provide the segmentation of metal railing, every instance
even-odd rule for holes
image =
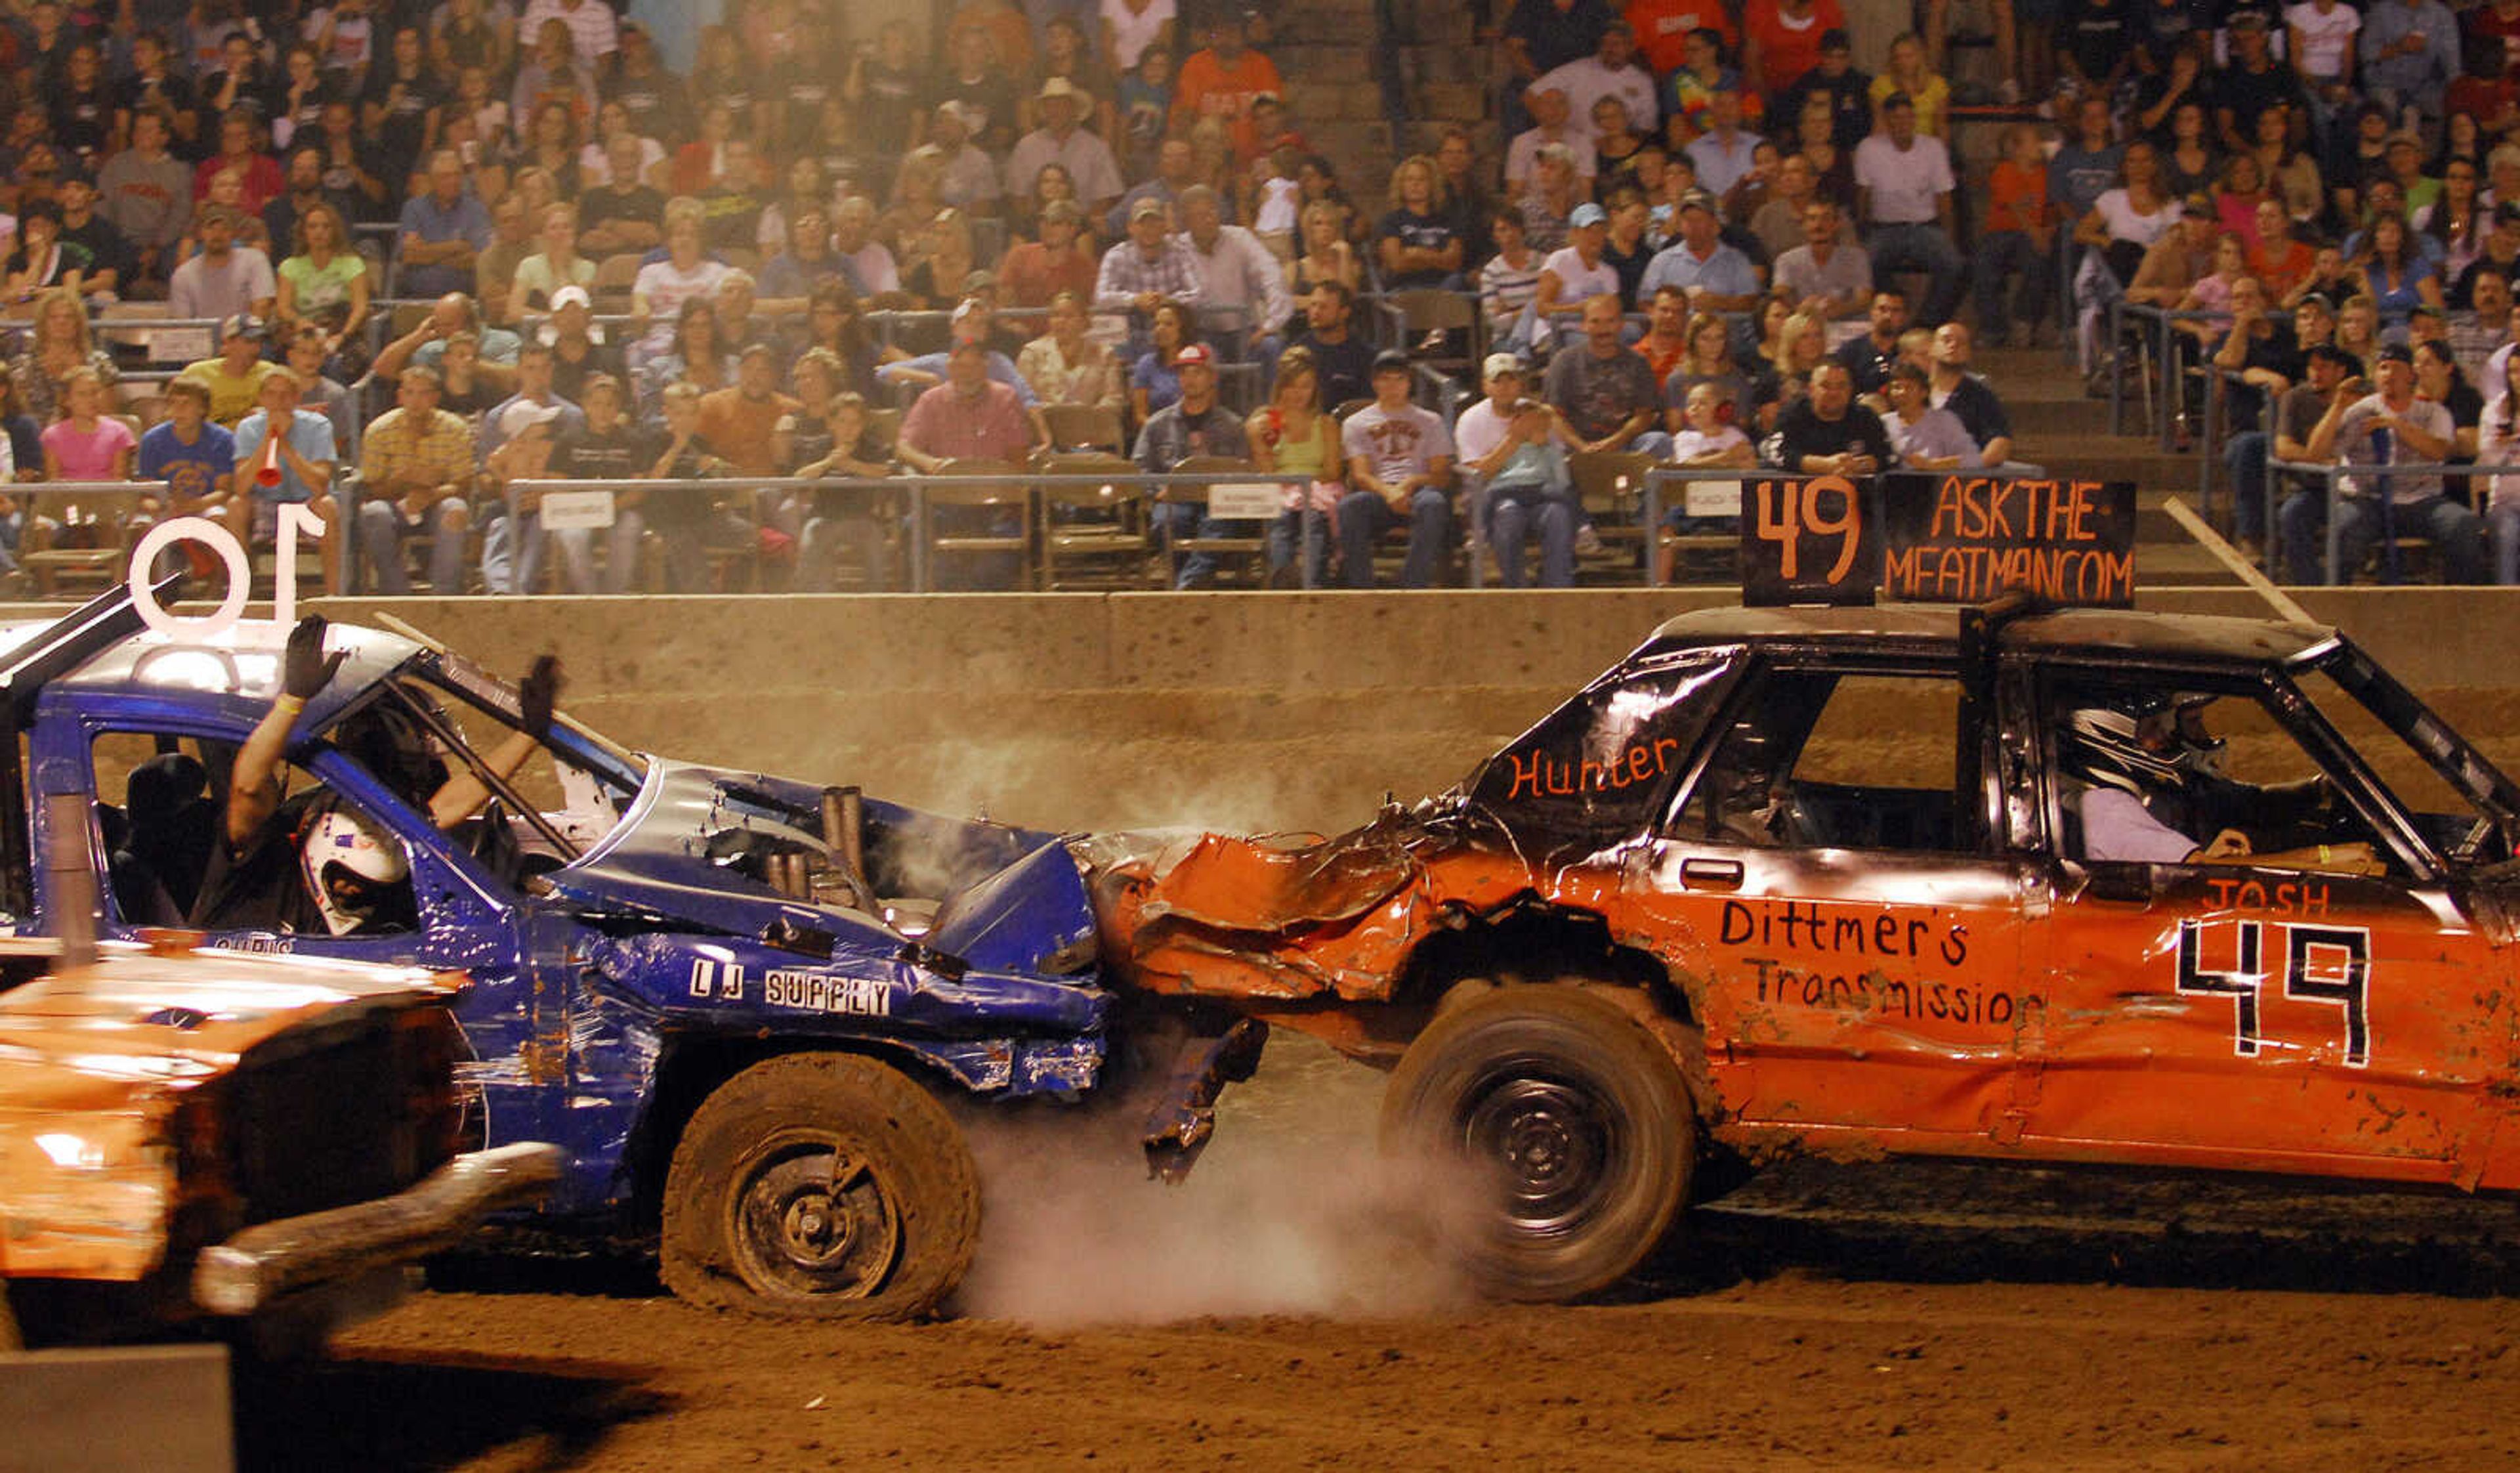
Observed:
[[[2182,398],[2176,344],[2176,322],[2226,320],[2229,314],[2191,309],[2182,311],[2129,301],[2122,297],[2111,299],[2107,318],[2109,350],[2113,353],[2123,350],[2129,319],[2141,323],[2153,360],[2151,367],[2157,393],[2154,432],[2158,447],[2167,452],[2175,447],[2175,427]],[[2110,372],[2108,434],[2115,437],[2124,433],[2125,373],[2114,365]]]
[[[2276,572],[2283,573],[2277,550],[2280,546],[2279,509],[2283,476],[2291,475],[2321,483],[2325,504],[2324,581],[2331,586],[2341,582],[2341,526],[2338,510],[2347,501],[2370,499],[2378,501],[2380,526],[2375,537],[2382,554],[2382,582],[2395,585],[2399,580],[2397,507],[2386,483],[2401,478],[2472,478],[2520,473],[2520,464],[2409,463],[2385,465],[2327,463],[2285,460],[2275,455],[2270,442],[2265,489],[2270,558],[2276,558]],[[2346,494],[2342,480],[2350,476],[2377,483],[2373,490]]]
[[[868,497],[870,515],[876,511],[875,497],[884,493],[907,493],[910,592],[933,591],[926,535],[929,488],[999,484],[1018,487],[1030,532],[1038,490],[1054,487],[1111,488],[1127,483],[1151,499],[1162,489],[1270,483],[1293,488],[1310,484],[1308,476],[1257,470],[1156,474],[1140,471],[1086,474],[1014,468],[1006,471],[949,475],[908,473],[884,478],[798,478],[731,476],[681,480],[534,480],[510,483],[510,490],[542,494],[594,491],[708,495],[759,491],[856,492]],[[1320,547],[1316,518],[1299,517],[1298,575],[1303,587],[1314,587],[1311,570]]]

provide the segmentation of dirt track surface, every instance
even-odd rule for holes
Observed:
[[[2497,1300],[2060,1285],[1850,1283],[1798,1271],[1718,1291],[1621,1306],[1495,1310],[1400,1321],[1248,1319],[1043,1334],[999,1321],[843,1329],[757,1323],[688,1309],[669,1299],[518,1294],[429,1294],[351,1336],[338,1361],[290,1389],[293,1447],[248,1451],[248,1466],[681,1469],[754,1465],[995,1468],[1669,1468],[2480,1469],[2520,1458],[2520,1305]]]
[[[1228,1101],[1217,1141],[1185,1188],[1153,1189],[1135,1167],[1082,1178],[1071,1161],[1029,1182],[1016,1168],[1054,1135],[981,1141],[990,1214],[961,1317],[922,1326],[813,1326],[708,1313],[664,1296],[639,1259],[476,1252],[431,1269],[436,1289],[344,1337],[335,1361],[256,1387],[240,1407],[245,1468],[698,1471],[745,1466],[995,1469],[1860,1469],[2469,1470],[2520,1466],[2520,1248],[2508,1201],[2300,1196],[2290,1183],[2148,1182],[1992,1168],[1922,1176],[1785,1169],[1753,1179],[1612,1304],[1482,1308],[1448,1287],[1418,1243],[1384,1226],[1391,1194],[1368,1141],[1380,1080],[1321,1050],[1290,1045]]]

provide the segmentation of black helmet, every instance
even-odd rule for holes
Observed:
[[[449,776],[430,734],[412,714],[387,701],[377,701],[343,720],[332,734],[333,745],[365,767],[393,793],[416,806],[425,806]]]

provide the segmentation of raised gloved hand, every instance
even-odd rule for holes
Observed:
[[[338,650],[327,656],[322,648],[329,621],[321,615],[308,615],[297,622],[288,637],[282,667],[281,694],[302,703],[320,693],[349,653]]]
[[[519,687],[520,723],[524,731],[539,742],[548,738],[555,707],[562,684],[561,665],[556,655],[546,654],[536,658]]]

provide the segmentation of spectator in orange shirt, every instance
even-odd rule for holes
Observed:
[[[1174,132],[1185,135],[1201,117],[1215,117],[1232,129],[1248,116],[1252,100],[1263,92],[1283,98],[1286,88],[1277,67],[1267,56],[1245,47],[1244,22],[1238,13],[1229,11],[1214,18],[1205,28],[1208,47],[1191,55],[1183,64],[1175,82],[1171,118]]]
[[[2270,299],[2281,300],[2289,296],[2294,286],[2307,277],[2315,265],[2315,248],[2293,236],[2290,216],[2281,198],[2268,198],[2257,203],[2255,219],[2258,241],[2246,253],[2247,270],[2265,285]]]
[[[798,401],[777,391],[780,364],[776,350],[766,343],[756,343],[743,350],[736,385],[704,393],[699,400],[698,434],[739,473],[749,476],[777,477],[781,474],[773,437],[781,419],[801,409]]]
[[[1980,328],[1992,341],[2007,334],[2024,346],[2032,341],[2038,324],[2050,320],[2055,241],[2054,207],[2048,199],[2047,159],[2037,127],[2018,122],[2004,129],[2002,157],[1993,167],[1973,269]],[[2006,312],[2005,295],[2010,278],[2017,273],[2021,280],[2018,312]]]
[[[1746,39],[1743,69],[1749,89],[1771,99],[1820,65],[1822,37],[1827,31],[1844,29],[1847,23],[1839,0],[1750,0],[1744,9],[1742,26]]]
[[[996,274],[1009,305],[1027,308],[1044,307],[1061,290],[1091,296],[1099,277],[1100,261],[1082,228],[1085,215],[1073,200],[1058,200],[1042,210],[1038,240],[1015,243],[1002,258]]]
[[[1719,0],[1635,0],[1624,8],[1624,18],[1633,29],[1640,55],[1657,78],[1665,77],[1688,64],[1686,41],[1692,30],[1703,27],[1717,31],[1728,48],[1736,46],[1738,39],[1731,18]]]

